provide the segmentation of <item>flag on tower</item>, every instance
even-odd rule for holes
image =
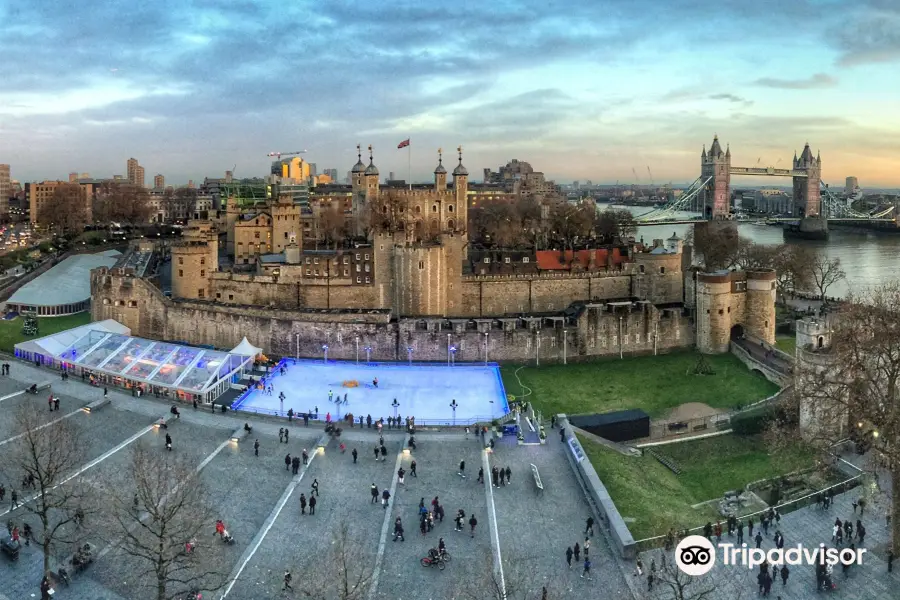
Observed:
[[[410,140],[408,137],[407,139],[399,143],[397,147],[399,149],[401,149],[410,145]]]

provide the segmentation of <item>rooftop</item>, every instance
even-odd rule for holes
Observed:
[[[16,304],[39,306],[55,306],[78,303],[90,298],[90,270],[100,267],[113,267],[118,261],[118,257],[122,255],[116,251],[108,251],[98,254],[83,254],[70,256],[44,273],[24,285],[9,298],[8,302]],[[109,253],[116,253],[112,257]]]

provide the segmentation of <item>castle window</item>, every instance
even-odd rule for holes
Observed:
[[[727,307],[727,311],[730,315],[731,310],[730,307],[731,306]]]
[[[343,264],[345,265],[349,264],[349,258],[348,256],[344,256],[343,259]]]
[[[365,272],[370,272],[370,266],[371,265],[367,264],[365,266]]]
[[[370,283],[370,278],[368,277],[365,278],[365,283],[368,284]]]
[[[306,275],[309,276],[311,275],[311,269],[307,268],[306,271]]]
[[[364,260],[368,261],[369,259],[370,261],[370,256],[368,253],[364,255]]]
[[[219,299],[221,298],[221,293],[216,293],[216,298]]]
[[[447,209],[450,213],[454,212],[454,206],[452,205],[448,205]]]
[[[123,304],[123,302],[119,300],[116,300],[115,302],[115,306],[122,306]]]
[[[424,269],[424,261],[419,261],[419,270]]]
[[[305,260],[305,264],[309,265],[311,262],[310,258],[308,257],[306,257]]]
[[[288,232],[284,232],[284,238],[287,239],[288,239]]]
[[[201,270],[200,275],[201,277],[205,277],[205,270]]]
[[[718,312],[719,315],[723,315],[724,313],[723,309],[719,309]]]
[[[506,264],[510,264],[511,260],[510,257],[505,257],[504,259],[504,263]]]
[[[665,267],[660,267],[659,270],[660,274],[664,274],[665,272]]]
[[[526,264],[530,262],[530,258],[528,257],[523,257],[522,262]]]
[[[234,296],[233,294],[229,294],[228,298],[230,301],[234,300]]]
[[[360,260],[360,254],[357,253],[355,256],[355,260],[358,261]]]
[[[313,260],[313,264],[319,264],[319,260],[318,258],[314,258]]]
[[[319,276],[319,270],[317,269],[316,268],[314,272],[315,276]]]
[[[417,214],[417,215],[421,213],[421,207],[417,205],[414,210],[415,214]]]
[[[205,257],[201,257],[200,261],[200,265],[205,265]]]
[[[451,230],[455,228],[455,223],[453,219],[449,219],[451,220],[448,220],[447,225],[448,229],[452,229]]]
[[[260,238],[260,232],[256,231],[258,232],[255,232],[255,238],[258,239]]]
[[[432,212],[435,213],[437,212],[437,208],[438,208],[436,204],[433,204],[432,207]]]
[[[361,279],[360,277],[356,277],[356,282],[357,284],[361,283]]]
[[[360,264],[356,264],[356,272],[360,272],[361,270],[361,266]]]
[[[136,307],[137,307],[137,301],[131,300],[129,301],[128,302],[128,306],[133,308]]]
[[[205,290],[201,288],[199,289],[198,290],[198,297],[200,298],[204,298],[205,296]]]
[[[178,260],[178,264],[183,264],[183,257],[179,257]]]
[[[640,265],[639,268],[639,272],[641,273],[645,273],[645,267],[644,265]]]
[[[345,269],[347,268],[343,269],[343,274],[345,277],[349,276],[349,269]]]
[[[483,260],[483,261],[485,264],[489,264],[490,263],[490,259],[489,257],[485,257]]]
[[[178,271],[178,275],[179,277],[183,277],[183,270],[179,269]]]

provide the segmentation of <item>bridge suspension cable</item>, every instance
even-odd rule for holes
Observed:
[[[670,219],[675,212],[684,211],[690,208],[691,204],[705,188],[708,183],[712,180],[712,177],[702,178],[702,176],[694,180],[681,196],[668,203],[661,208],[650,211],[636,217],[636,221],[640,223],[646,223],[661,220],[665,220]]]
[[[879,212],[866,213],[855,210],[848,204],[846,200],[840,198],[827,188],[824,188],[821,193],[824,216],[831,219],[849,218],[856,219],[882,219],[894,211],[894,207],[890,206],[881,210],[875,209]]]

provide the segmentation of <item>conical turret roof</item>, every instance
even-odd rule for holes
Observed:
[[[361,153],[360,146],[358,143],[357,147],[358,155],[358,161],[353,167],[351,173],[363,173],[366,168],[365,164],[361,160]]]

